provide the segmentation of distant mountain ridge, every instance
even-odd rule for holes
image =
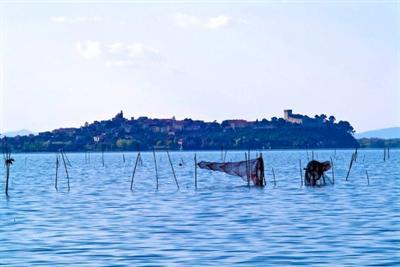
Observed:
[[[26,129],[22,129],[22,130],[15,131],[11,131],[3,133],[0,133],[0,136],[14,137],[17,136],[26,136],[32,134],[37,134],[31,131]]]
[[[400,138],[400,127],[389,127],[391,128],[386,128],[373,130],[355,134],[355,138],[359,139],[364,138],[374,138],[387,139],[391,139]]]

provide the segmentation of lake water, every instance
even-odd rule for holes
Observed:
[[[304,167],[307,160],[307,151],[263,151],[265,161],[267,184],[265,188],[247,187],[246,183],[239,177],[198,169],[198,190],[194,189],[194,152],[170,152],[181,190],[176,189],[166,152],[157,152],[159,187],[157,192],[153,157],[153,153],[142,153],[143,165],[137,168],[133,191],[130,191],[130,182],[136,153],[125,153],[126,163],[121,153],[108,153],[104,155],[105,167],[102,166],[101,154],[90,153],[90,162],[86,162],[84,153],[67,153],[72,166],[68,168],[71,188],[67,192],[67,180],[63,166],[60,167],[58,192],[54,189],[55,166],[55,154],[14,154],[16,161],[11,170],[9,198],[4,195],[4,168],[0,172],[2,181],[0,199],[0,265],[21,266],[49,265],[54,266],[74,265],[95,266],[159,266],[238,265],[245,266],[290,265],[337,266],[400,265],[400,150],[390,150],[390,159],[383,161],[383,150],[359,150],[357,162],[353,166],[347,182],[345,178],[353,150],[319,150],[314,152],[314,158],[321,160],[334,160],[335,184],[313,188],[301,186],[299,163],[300,158]],[[221,152],[197,152],[198,160],[221,161]],[[233,152],[229,151],[226,156],[227,161],[244,160],[244,151]],[[276,176],[276,186],[272,177],[272,167]],[[366,169],[370,180],[367,185]],[[332,179],[330,170],[327,175]]]

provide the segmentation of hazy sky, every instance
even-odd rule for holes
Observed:
[[[338,119],[350,121],[358,132],[383,127],[400,126],[400,7],[398,2],[316,2],[300,3],[296,2],[236,3],[131,3],[33,3],[1,3],[0,47],[1,85],[0,132],[25,128],[35,131],[49,130],[61,127],[80,126],[87,122],[111,118],[122,109],[127,117],[145,116],[163,118],[174,116],[178,119],[191,118],[211,121],[238,118],[253,120],[283,115],[283,109],[291,108],[295,112],[309,115],[320,114],[334,115]]]

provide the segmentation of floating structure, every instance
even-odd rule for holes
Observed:
[[[223,163],[216,162],[212,162],[202,161],[198,163],[199,168],[215,171],[220,171],[232,175],[241,177],[245,181],[249,182],[252,181],[254,185],[263,187],[267,183],[265,182],[264,167],[264,162],[261,154],[260,157],[255,159],[236,162],[221,162]]]

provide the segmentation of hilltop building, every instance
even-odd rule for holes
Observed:
[[[304,116],[299,114],[293,114],[291,109],[287,109],[285,110],[284,111],[284,119],[285,121],[297,124],[302,124],[304,119]]]

